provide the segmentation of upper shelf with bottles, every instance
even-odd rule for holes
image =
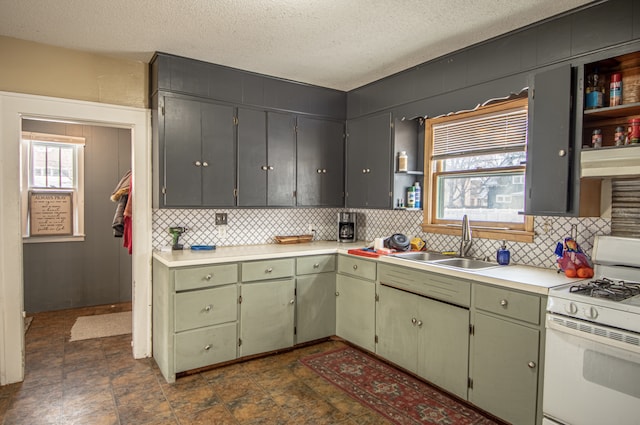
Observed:
[[[584,65],[585,70],[583,125],[584,130],[582,144],[583,148],[596,148],[623,147],[631,145],[640,146],[637,136],[640,132],[640,125],[634,133],[633,129],[632,120],[640,117],[640,52],[635,52]]]

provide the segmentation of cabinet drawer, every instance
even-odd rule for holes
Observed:
[[[298,257],[296,260],[296,274],[299,275],[311,274],[335,271],[335,255],[320,255],[318,256],[314,256]]]
[[[481,285],[474,286],[475,294],[475,308],[490,312],[515,319],[525,321],[536,325],[540,324],[540,298],[534,295],[526,294],[505,289]]]
[[[295,267],[294,258],[289,258],[287,259],[283,259],[259,261],[244,263],[242,263],[242,281],[244,282],[274,279],[293,276]]]
[[[344,255],[338,256],[338,272],[340,273],[347,274],[371,280],[376,280],[376,262]]]
[[[210,365],[221,362],[235,359],[237,356],[237,325],[236,322],[184,332],[175,335],[175,366],[176,372],[180,372]]]
[[[215,265],[199,267],[194,267],[175,270],[175,290],[178,291],[221,285],[237,282],[238,277],[236,264],[224,264],[222,265]]]
[[[380,283],[393,287],[465,307],[469,307],[471,295],[471,286],[469,282],[464,280],[443,275],[416,270],[409,268],[384,264],[380,264],[378,276]]]
[[[175,331],[177,332],[237,320],[237,311],[238,307],[237,300],[237,285],[230,285],[228,286],[187,292],[177,293],[175,296]]]

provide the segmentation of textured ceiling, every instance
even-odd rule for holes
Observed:
[[[0,0],[0,35],[85,51],[148,62],[155,50],[279,77],[342,90],[349,90],[442,55],[592,2],[585,0],[132,0]]]

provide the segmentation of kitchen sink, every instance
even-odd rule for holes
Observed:
[[[474,259],[470,258],[461,258],[452,258],[435,261],[433,263],[437,265],[441,265],[458,268],[465,269],[474,269],[472,270],[484,269],[498,266],[498,264],[493,263],[481,260]]]
[[[407,259],[417,261],[429,262],[432,261],[448,259],[452,259],[451,256],[439,253],[433,252],[423,251],[425,252],[412,252],[400,253],[392,254],[391,256],[399,258]]]

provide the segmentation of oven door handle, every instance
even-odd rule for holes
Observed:
[[[566,323],[571,321],[581,327],[583,322],[590,329],[598,329],[607,335],[615,335],[617,339],[603,336],[565,326],[555,321],[555,316],[548,313],[546,323],[546,328],[601,344],[614,347],[640,355],[640,336],[628,332],[615,330],[611,330],[607,328],[580,321],[573,321],[569,319],[562,318],[561,321]],[[625,338],[635,342],[635,344],[626,342],[620,340]]]

